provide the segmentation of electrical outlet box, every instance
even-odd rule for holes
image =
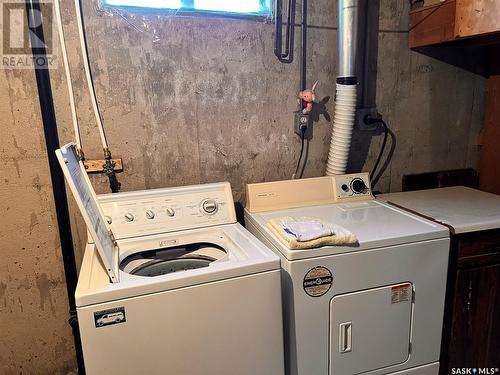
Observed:
[[[351,200],[354,198],[373,198],[372,193],[369,175],[368,173],[360,173],[358,174],[338,175],[334,176],[335,180],[335,193],[337,201],[346,200]]]
[[[380,125],[376,123],[374,124],[366,124],[364,121],[365,117],[368,116],[377,117],[378,113],[377,108],[362,108],[356,110],[356,129],[362,131],[376,131]]]
[[[295,112],[294,130],[295,132],[298,136],[302,136],[302,128],[305,127],[307,132],[307,130],[311,124],[311,119],[309,114],[304,114],[301,111]]]

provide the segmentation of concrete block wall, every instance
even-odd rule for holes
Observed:
[[[273,25],[269,23],[229,18],[168,16],[152,13],[106,12],[96,0],[83,0],[89,45],[97,92],[113,156],[124,158],[125,172],[119,175],[124,191],[228,180],[232,183],[236,202],[244,203],[245,183],[291,178],[300,149],[300,142],[293,132],[292,113],[295,109],[298,84],[298,64],[281,65],[273,55]],[[0,280],[0,374],[62,374],[74,371],[75,366],[62,266],[33,71],[0,70],[0,110],[2,121],[0,154],[2,185],[0,191],[2,214]],[[411,51],[407,48],[408,2],[401,0],[381,0],[377,102],[398,140],[395,152],[379,183],[379,189],[385,192],[400,190],[402,174],[477,165],[476,139],[482,125],[484,81],[482,77],[445,63]],[[337,23],[336,0],[310,1],[310,16],[308,85],[319,79],[318,97],[332,97],[325,107],[334,116]],[[82,69],[72,2],[63,1],[63,14],[86,155],[89,159],[102,157]],[[322,117],[314,126],[314,137],[310,142],[305,177],[324,175],[332,125]],[[61,60],[58,68],[51,72],[61,139],[65,142],[73,140],[66,86]],[[353,146],[350,170],[371,170],[383,137],[357,133]],[[73,234],[79,260],[86,232],[75,206],[71,200]],[[107,181],[102,177],[92,177],[97,192],[108,192]]]
[[[67,320],[69,310],[49,172],[34,73],[32,69],[6,70],[0,68],[0,140],[0,211],[1,215],[0,244],[0,375],[27,374],[66,374],[72,372],[75,366],[72,338]]]

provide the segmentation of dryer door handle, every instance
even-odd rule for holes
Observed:
[[[352,351],[352,322],[344,322],[346,323],[341,323],[339,326],[339,352],[342,353],[347,353]]]

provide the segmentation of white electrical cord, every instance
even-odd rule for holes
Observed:
[[[61,15],[60,4],[59,0],[55,0],[55,11],[60,43],[62,54],[66,78],[70,104],[72,120],[75,134],[75,138],[78,150],[82,152],[81,138],[78,120],[75,103],[74,94],[72,83],[71,75],[68,58]]]
[[[76,19],[77,19],[80,43],[84,65],[87,83],[94,113],[97,123],[101,139],[102,146],[105,151],[105,153],[109,152],[108,145],[101,117],[99,111],[93,82],[90,70],[89,60],[87,46],[85,41],[85,37],[83,25],[83,14],[81,9],[80,0],[74,0],[77,15]]]
[[[327,165],[327,175],[340,175],[345,174],[347,166],[356,112],[357,94],[357,85],[347,85],[337,84],[336,102],[334,119],[333,130],[330,148]]]

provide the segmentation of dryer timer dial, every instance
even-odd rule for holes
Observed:
[[[367,191],[367,187],[363,179],[359,178],[354,178],[351,183],[351,187],[354,193],[357,194],[362,194],[366,192]]]
[[[214,214],[216,213],[218,209],[218,205],[216,201],[212,199],[207,199],[202,202],[201,206],[204,212],[208,214]]]

